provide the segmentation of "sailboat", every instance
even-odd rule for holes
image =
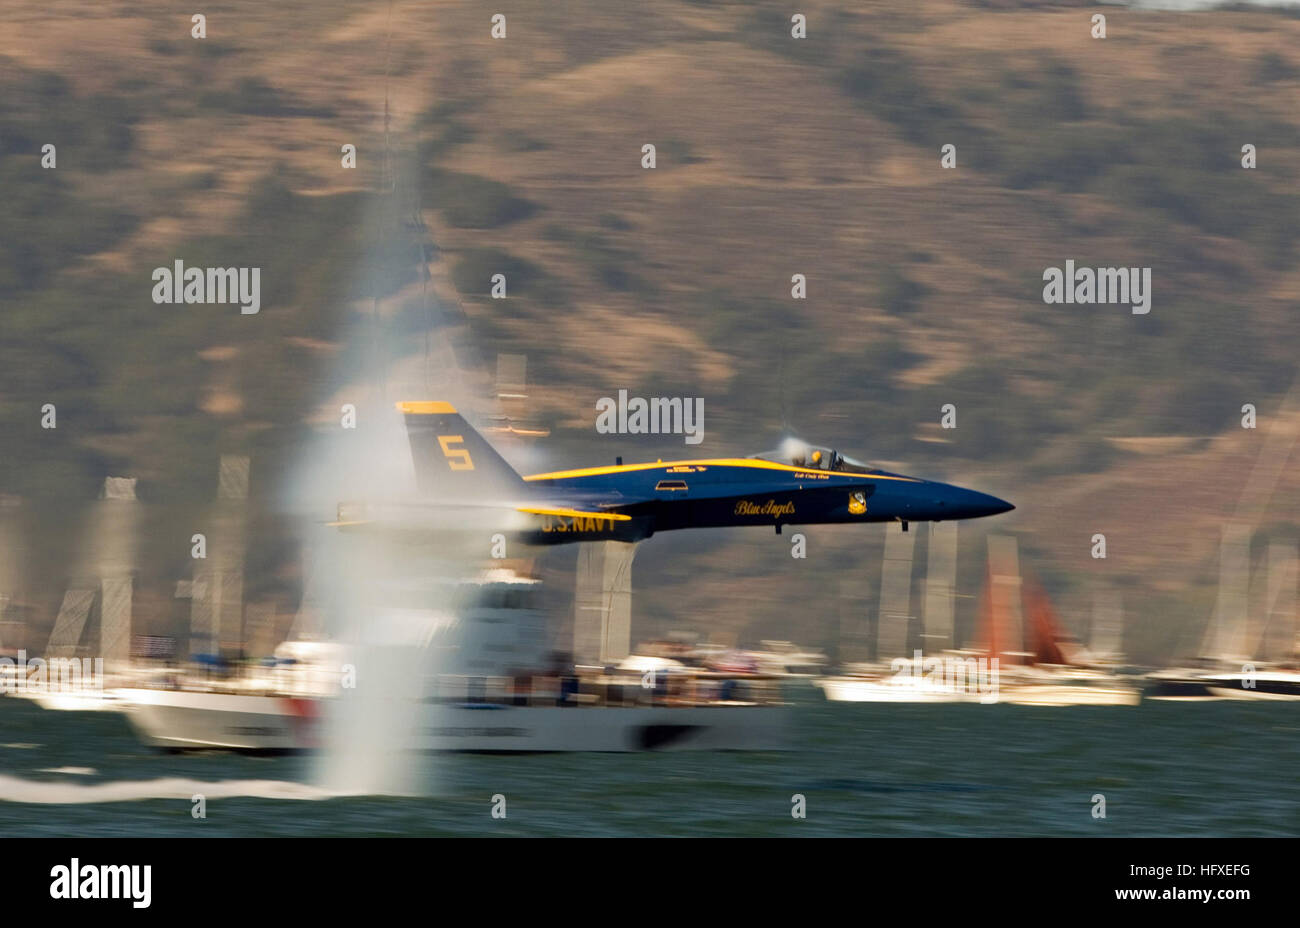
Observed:
[[[846,675],[816,681],[831,701],[943,702],[968,702],[1052,706],[1083,705],[1134,705],[1141,701],[1140,691],[1091,656],[1062,629],[1046,593],[1033,578],[1023,579],[1015,537],[991,534],[988,539],[988,563],[980,604],[975,646],[924,656],[919,650],[910,658],[896,658],[886,671],[883,667],[853,666]],[[931,577],[927,582],[927,631],[941,630],[951,637],[951,557],[931,539]],[[936,590],[948,601],[948,612],[938,613]],[[882,595],[882,624],[890,616]],[[936,579],[936,562],[943,577]],[[890,560],[887,538],[886,570]],[[940,640],[930,633],[924,640]],[[1117,641],[1108,647],[1117,651]],[[938,614],[940,623],[930,622]]]
[[[1095,705],[1138,705],[1142,692],[1123,677],[1090,662],[1086,653],[1076,640],[1063,632],[1049,598],[1040,584],[1031,575],[1022,582],[1023,638],[1024,650],[1016,652],[999,652],[999,642],[1007,639],[996,631],[1005,621],[1000,620],[991,600],[987,598],[990,634],[989,654],[997,656],[1002,669],[999,702],[1016,705],[1056,706]]]
[[[1220,586],[1215,615],[1206,630],[1199,657],[1193,666],[1159,671],[1146,676],[1147,698],[1166,700],[1254,699],[1300,699],[1300,628],[1297,624],[1297,546],[1293,543],[1270,542],[1263,570],[1254,577],[1255,596],[1251,597],[1250,536],[1240,525],[1225,526],[1221,549]]]
[[[14,695],[29,698],[46,710],[77,711],[119,711],[122,707],[110,689],[132,672],[130,650],[136,546],[139,535],[140,510],[135,491],[136,478],[106,476],[99,499],[92,508],[85,530],[86,548],[78,554],[71,586],[66,591],[45,651],[40,657],[24,661],[25,666],[5,669],[22,674],[24,679],[9,681]],[[88,624],[98,630],[98,642],[84,641]],[[29,670],[39,664],[43,671],[28,676]],[[91,651],[97,655],[93,660],[86,653]]]
[[[925,656],[921,650],[904,657],[910,623],[914,533],[905,533],[897,522],[887,525],[882,570],[876,653],[883,659],[878,663],[848,663],[843,673],[813,680],[830,702],[905,702],[948,703],[987,701],[990,688],[989,667],[984,666],[984,687],[980,687],[979,666],[968,666],[964,658]],[[927,548],[927,576],[924,587],[924,643],[941,649],[951,645],[953,624],[952,607],[956,568],[957,522],[931,523]]]

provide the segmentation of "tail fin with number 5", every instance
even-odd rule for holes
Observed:
[[[529,487],[522,478],[474,428],[449,403],[434,401],[408,401],[395,404],[404,416],[419,492],[424,496],[458,500],[523,499],[532,495]]]

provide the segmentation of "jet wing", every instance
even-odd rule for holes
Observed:
[[[480,514],[490,521],[502,521],[502,528],[520,527],[532,521],[529,517],[542,516],[557,519],[583,519],[594,518],[616,522],[632,521],[631,516],[612,511],[603,504],[594,504],[588,499],[548,499],[544,500],[487,502],[470,500],[438,502],[425,500],[405,502],[345,502],[338,505],[337,520],[326,524],[333,527],[348,528],[367,525],[412,530],[421,528],[444,529],[459,518],[471,523],[481,521],[473,513]]]

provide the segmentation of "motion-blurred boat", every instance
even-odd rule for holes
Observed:
[[[1264,670],[1257,672],[1236,672],[1210,675],[1204,678],[1213,695],[1235,698],[1244,698],[1265,699],[1300,699],[1300,672],[1293,670]]]
[[[1288,542],[1270,542],[1263,571],[1252,577],[1250,567],[1250,529],[1231,525],[1225,527],[1220,557],[1220,580],[1217,606],[1200,642],[1200,655],[1187,666],[1156,671],[1145,677],[1146,698],[1165,700],[1277,700],[1300,699],[1300,627],[1297,623],[1296,577],[1299,566],[1295,544]]]
[[[670,705],[606,702],[562,702],[558,694],[544,704],[500,698],[442,704],[426,704],[421,711],[419,730],[409,739],[408,750],[530,753],[535,752],[622,752],[648,750],[775,750],[783,748],[784,707],[742,698],[701,700]],[[219,749],[259,753],[309,752],[323,747],[321,717],[328,710],[322,701],[277,695],[256,696],[176,690],[144,690],[123,694],[130,702],[128,717],[144,743],[170,750]],[[640,681],[603,685],[639,690]]]
[[[1137,705],[1142,692],[1125,677],[1088,661],[1082,648],[1062,630],[1044,590],[1035,581],[1022,579],[1014,546],[990,544],[990,564],[982,596],[975,649],[945,651],[925,658],[919,650],[912,659],[896,659],[888,665],[852,665],[847,674],[815,680],[829,701],[884,702],[1006,703],[1016,705],[1059,706],[1086,705]]]
[[[495,570],[482,582],[460,584],[473,597],[430,631],[429,650],[440,651],[457,672],[429,674],[406,749],[426,751],[522,752],[678,750],[769,750],[782,748],[786,716],[778,679],[760,673],[728,674],[696,669],[663,658],[631,656],[615,668],[562,666],[545,652],[545,616],[536,606],[538,581]],[[250,752],[301,752],[323,748],[330,708],[342,697],[341,679],[347,653],[342,645],[325,642],[286,642],[277,649],[272,668],[234,681],[190,679],[159,687],[136,687],[115,691],[143,742],[170,750],[221,749]]]
[[[822,690],[827,700],[837,702],[883,702],[938,703],[979,702],[979,693],[963,690],[927,679],[924,673],[902,673],[861,665],[846,675],[819,678],[813,684]]]
[[[1145,697],[1149,699],[1170,700],[1256,699],[1269,700],[1300,699],[1300,671],[1284,669],[1265,669],[1254,672],[1200,672],[1184,669],[1158,671],[1147,675]]]
[[[123,711],[125,707],[121,697],[114,691],[79,693],[51,692],[29,697],[44,709],[55,711]]]

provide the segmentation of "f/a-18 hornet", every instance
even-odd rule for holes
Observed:
[[[447,402],[398,402],[405,421],[419,492],[438,508],[465,506],[513,510],[512,523],[523,540],[536,545],[611,540],[635,543],[659,532],[691,528],[770,525],[779,533],[784,525],[885,522],[940,521],[977,518],[1007,512],[1015,506],[997,497],[949,484],[879,470],[828,449],[788,440],[781,451],[740,458],[716,458],[598,466],[522,476]],[[351,512],[346,504],[340,507],[340,525],[369,522],[367,511]]]

